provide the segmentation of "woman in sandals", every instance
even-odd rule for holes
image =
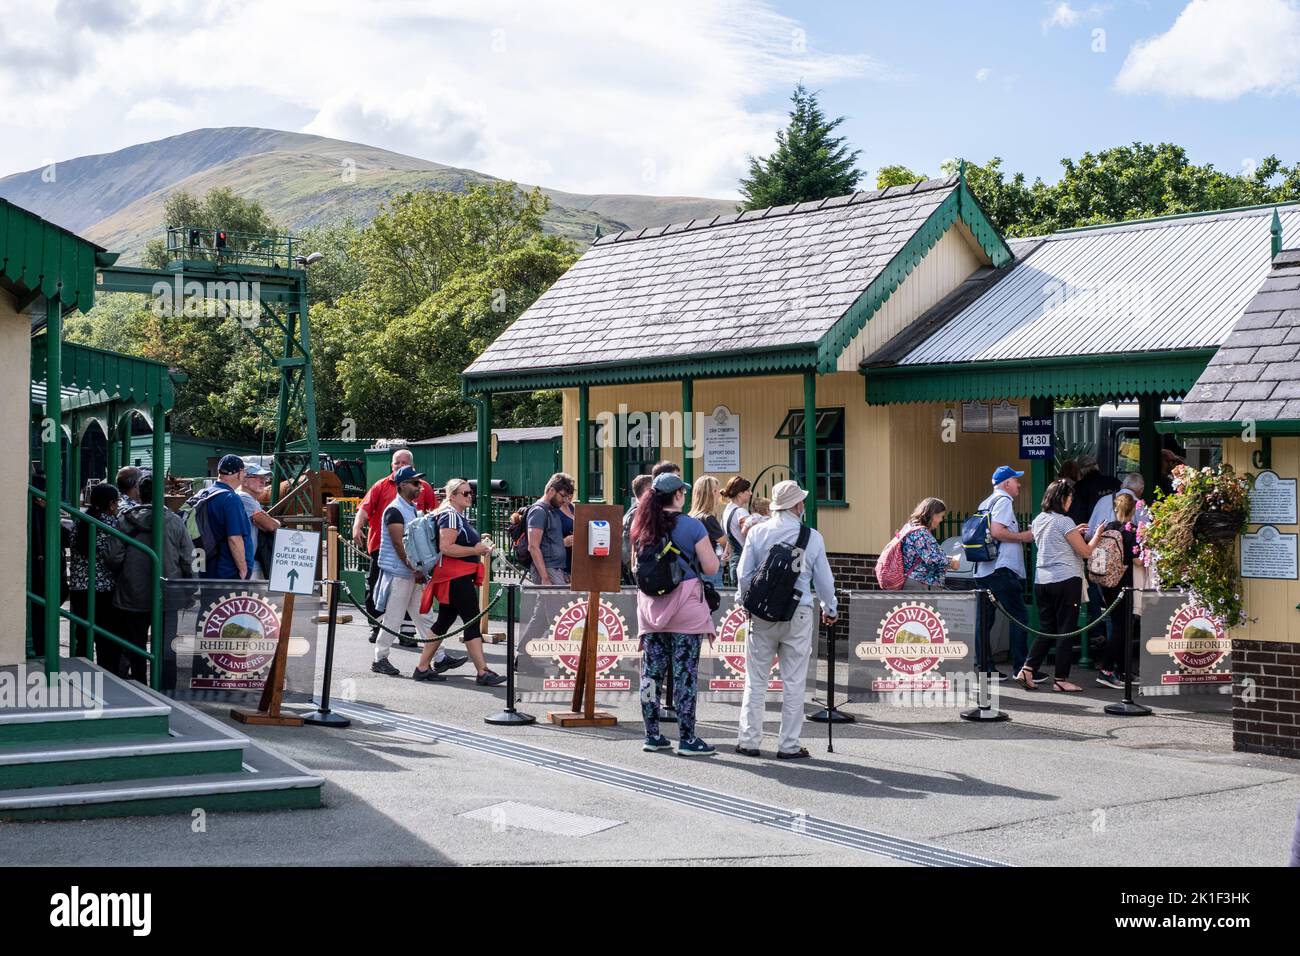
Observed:
[[[1057,479],[1048,486],[1041,503],[1042,511],[1032,522],[1031,529],[1036,547],[1035,598],[1039,611],[1040,628],[1049,635],[1065,635],[1077,630],[1080,603],[1085,590],[1084,562],[1090,557],[1103,529],[1099,528],[1091,540],[1084,539],[1088,523],[1076,524],[1067,514],[1073,499],[1073,483],[1066,479]],[[1056,637],[1054,689],[1065,692],[1079,692],[1082,688],[1068,680],[1072,659],[1072,637]],[[1015,681],[1030,690],[1035,688],[1033,674],[1043,664],[1052,638],[1039,635]]]

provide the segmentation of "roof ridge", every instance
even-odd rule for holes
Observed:
[[[734,214],[722,214],[707,220],[697,219],[660,226],[651,226],[636,230],[631,229],[603,236],[593,242],[593,247],[659,236],[682,231],[703,229],[743,222],[755,221],[769,217],[808,213],[841,206],[892,199],[908,195],[955,187],[960,179],[955,175],[880,189],[859,192],[792,204],[740,211]]]
[[[1108,230],[1119,231],[1134,231],[1144,228],[1153,228],[1166,223],[1195,220],[1210,220],[1218,218],[1245,218],[1251,215],[1262,215],[1275,210],[1293,211],[1300,207],[1300,199],[1281,202],[1178,213],[1107,223],[1101,223],[1072,227],[1030,237],[1016,237],[1042,239],[1070,238],[1076,235],[1098,233]]]

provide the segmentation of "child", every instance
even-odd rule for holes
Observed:
[[[741,519],[744,532],[747,535],[751,529],[769,517],[770,499],[756,497],[751,500],[751,513]]]

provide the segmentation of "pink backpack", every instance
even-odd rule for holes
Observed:
[[[903,589],[905,580],[904,564],[901,547],[902,538],[916,526],[906,524],[884,548],[875,565],[875,573],[880,589],[891,591]]]

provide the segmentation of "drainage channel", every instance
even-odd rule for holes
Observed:
[[[358,720],[384,724],[433,742],[442,742],[661,799],[709,812],[920,866],[937,867],[1000,867],[1008,864],[868,830],[606,764],[394,712],[373,705],[339,702],[332,705],[333,710]]]

